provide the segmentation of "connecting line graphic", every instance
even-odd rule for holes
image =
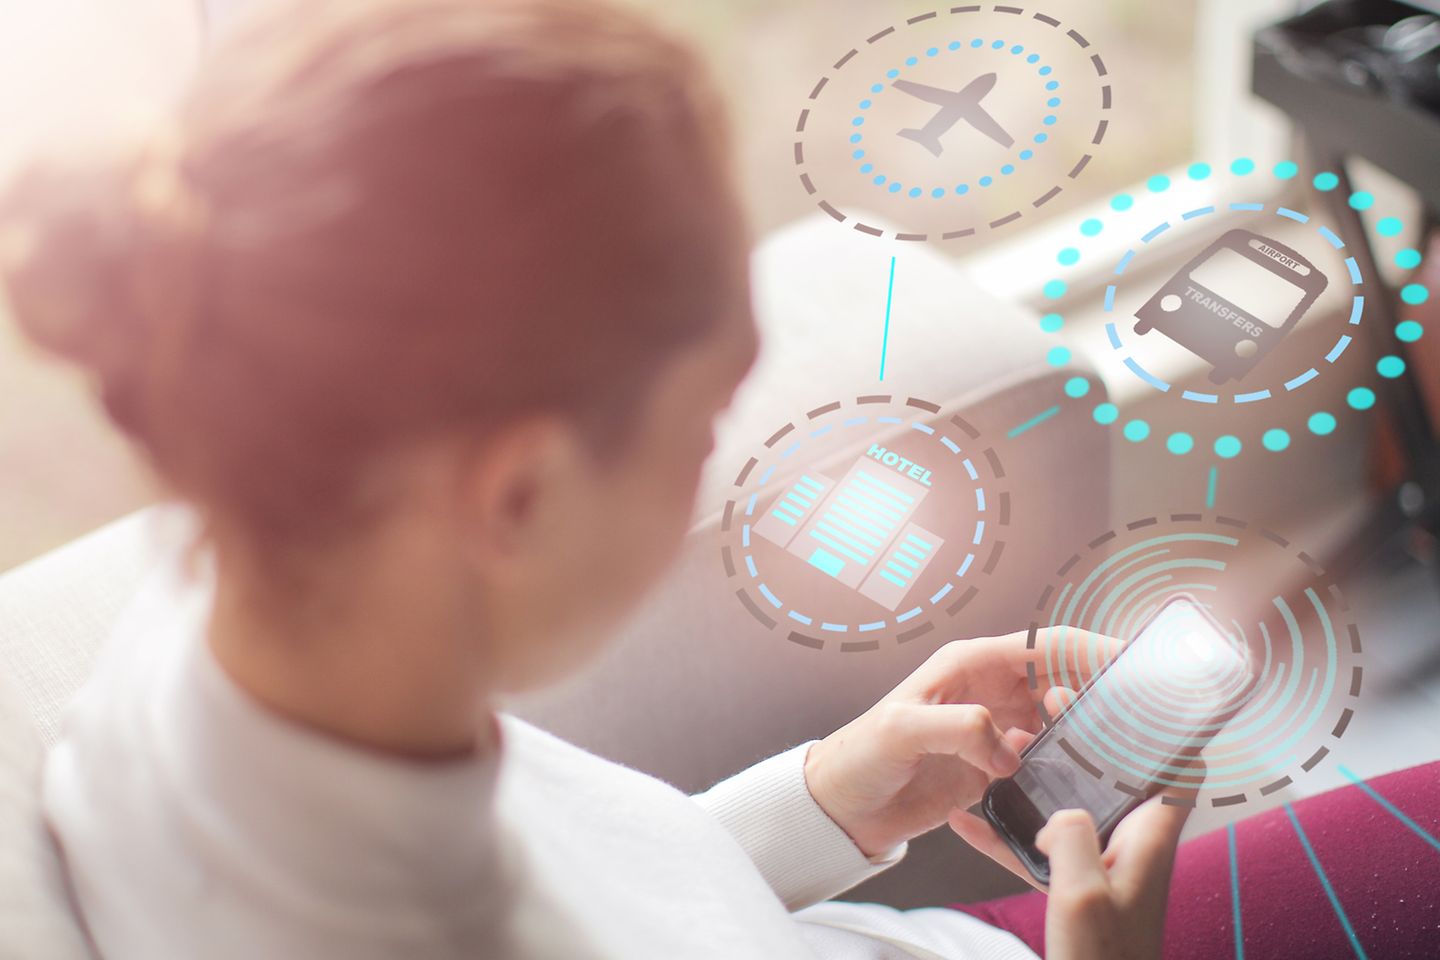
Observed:
[[[1233,919],[1236,960],[1244,960],[1243,931],[1241,920],[1241,908],[1237,859],[1236,827],[1232,823],[1227,826]]]
[[[1284,807],[1303,849],[1317,876],[1347,936],[1356,956],[1362,960],[1369,960],[1355,931],[1341,905],[1338,897],[1291,805],[1287,802]],[[1339,772],[1396,819],[1432,847],[1440,852],[1440,840],[1427,831],[1347,767],[1339,765]],[[1234,824],[1229,824],[1227,828],[1230,877],[1236,960],[1244,960],[1243,933],[1237,855],[1237,836]]]
[[[1212,466],[1209,471],[1208,475],[1206,499],[1206,509],[1214,509],[1215,505],[1218,480],[1218,466]]]
[[[1287,802],[1284,807],[1303,849],[1313,868],[1330,903],[1346,934],[1357,957],[1361,960],[1368,960],[1368,956],[1361,945],[1353,927],[1341,904],[1335,891],[1297,817],[1291,804]]]
[[[896,262],[896,257],[892,256],[890,266],[888,283],[881,357],[880,361],[879,380],[883,382],[885,374],[885,370],[888,347],[888,337],[892,307]]]
[[[1341,764],[1338,769],[1341,774],[1347,778],[1405,826],[1424,840],[1431,846],[1440,852],[1440,841],[1422,828],[1418,824],[1370,786],[1361,778]]]
[[[1013,439],[1053,417],[1061,411],[1058,405],[1046,410],[1008,431],[1007,437]]]

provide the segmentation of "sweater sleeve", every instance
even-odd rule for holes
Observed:
[[[804,775],[804,763],[813,740],[760,762],[692,798],[728,829],[775,892],[791,911],[831,898],[897,863],[905,854],[909,845],[904,842],[876,858],[868,858],[825,812],[810,794]]]

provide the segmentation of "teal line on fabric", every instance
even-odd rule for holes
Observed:
[[[1233,919],[1236,960],[1243,960],[1244,956],[1238,869],[1236,831],[1233,823],[1227,826]]]
[[[879,380],[883,382],[884,378],[888,348],[888,336],[890,325],[896,263],[896,258],[892,256],[890,265],[884,325],[884,331],[882,341],[882,350],[880,363]]]
[[[1007,435],[1011,439],[1015,438],[1059,413],[1061,407],[1057,405],[1044,411],[1009,431]]]
[[[1386,810],[1438,851],[1440,851],[1440,841],[1422,828],[1418,824],[1346,767],[1341,765],[1339,771]]]
[[[1213,509],[1216,501],[1216,493],[1218,481],[1218,466],[1212,466],[1209,471],[1207,486],[1206,501],[1206,509]]]
[[[1284,808],[1330,903],[1346,934],[1357,957],[1361,960],[1369,960],[1341,904],[1290,803],[1286,802]]]

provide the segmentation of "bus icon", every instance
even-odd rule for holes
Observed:
[[[1216,384],[1242,379],[1294,328],[1327,287],[1328,279],[1300,254],[1279,242],[1241,228],[1227,232],[1188,262],[1136,312],[1135,333],[1144,335],[1154,328],[1212,365],[1210,380]]]

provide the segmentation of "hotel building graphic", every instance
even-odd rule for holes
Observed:
[[[930,472],[875,444],[837,483],[816,472],[806,472],[790,484],[755,525],[756,534],[801,559],[814,568],[892,611],[898,608],[944,544],[941,538],[910,520],[930,492]]]

